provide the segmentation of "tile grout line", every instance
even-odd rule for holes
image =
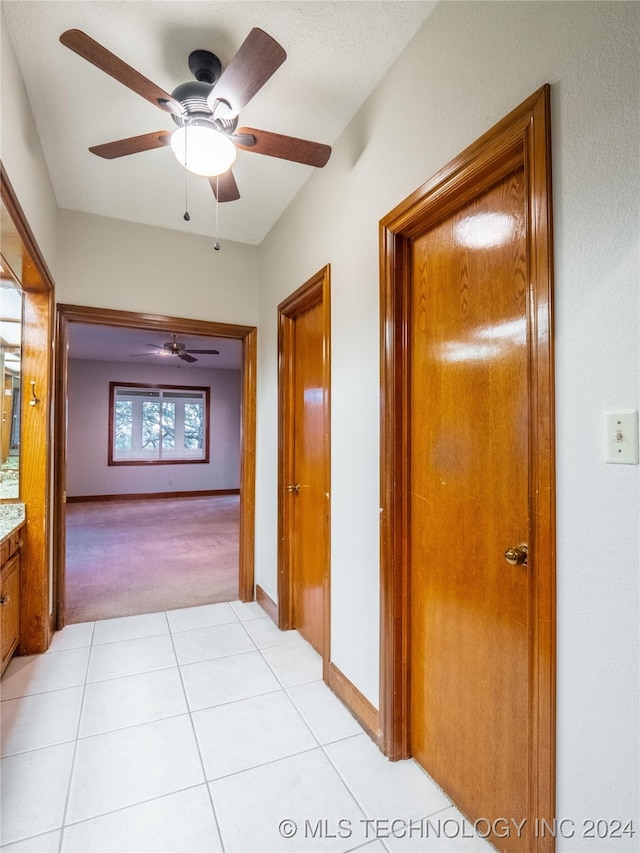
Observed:
[[[119,812],[138,807],[147,803],[153,802],[175,794],[201,787],[202,783],[196,783],[198,784],[188,786],[169,793],[160,794],[141,801],[118,807],[105,812],[101,812],[97,814],[82,818],[82,819],[68,823],[63,824],[62,830],[68,827],[80,825],[84,823],[88,823],[98,818],[104,817],[108,815],[116,814]],[[174,714],[167,717],[163,717],[158,720],[135,724],[118,728],[119,729],[110,730],[106,732],[94,733],[83,738],[77,737],[77,740],[83,739],[84,740],[94,737],[98,737],[105,734],[109,734],[113,732],[134,728],[139,725],[146,725],[150,722],[159,722],[166,719],[174,719],[180,716],[185,716],[185,712],[180,714]],[[219,837],[220,836],[220,832],[214,808],[214,820]],[[181,678],[181,684],[187,707],[189,709],[188,703],[186,700],[186,693]],[[203,774],[205,777],[205,786],[208,788],[206,777],[203,766]],[[179,677],[180,675],[179,666],[177,662],[175,667],[178,671]],[[87,682],[85,686],[95,683],[101,683],[99,682]],[[136,675],[143,675],[148,673],[145,672],[133,674]],[[159,670],[150,670],[146,672],[155,672]],[[199,753],[199,746],[197,743],[197,736],[196,738],[196,743]],[[62,831],[61,836],[60,845],[62,845]],[[208,790],[209,798],[211,799],[209,791]],[[38,836],[30,836],[34,838]],[[75,752],[74,754],[74,760],[75,758]]]
[[[318,747],[316,745],[289,755],[286,755],[256,764],[249,767],[233,771],[222,776],[207,781],[213,783],[229,779],[254,770],[270,766],[295,757],[317,751]]]
[[[82,682],[80,683],[68,684],[62,687],[55,687],[48,689],[43,689],[28,693],[24,693],[16,696],[4,697],[0,696],[0,706],[3,702],[7,702],[27,698],[33,696],[38,696],[73,688],[83,686]],[[91,647],[91,643],[72,648],[61,650],[57,652],[49,652],[26,656],[15,656],[12,661],[24,662],[26,667],[31,659],[36,660],[44,660],[56,654],[60,654],[70,652],[77,652]],[[8,674],[8,668],[2,677],[2,682],[12,677],[12,674]]]
[[[288,690],[283,683],[278,674],[264,655],[262,649],[258,647],[256,642],[244,625],[247,633],[254,643],[263,660],[274,676],[284,694],[296,713],[303,723],[315,741],[317,745],[307,750],[304,750],[249,768],[247,769],[252,770],[258,767],[265,767],[296,756],[314,752],[319,748],[327,759],[346,791],[362,814],[366,818],[367,814],[351,790],[334,764],[329,760],[324,748],[319,739],[288,692]],[[300,686],[317,681],[325,682],[320,678],[290,686],[291,688]],[[227,778],[247,771],[242,770],[219,778]],[[360,734],[352,736],[356,738]],[[341,740],[349,739],[348,737]]]
[[[97,642],[93,643],[97,646],[105,646],[120,642],[126,642],[132,640],[145,639],[172,634],[180,634],[205,628],[222,627],[243,622],[231,605],[231,602],[216,602],[210,605],[196,605],[195,607],[179,608],[175,611],[154,611],[156,612],[120,617],[113,617],[113,619],[97,620],[93,622],[94,626],[100,623],[122,620],[135,619],[148,616],[157,616],[159,612],[164,614],[167,624],[167,631],[156,633],[144,634],[140,636],[135,636],[127,638],[121,638]],[[180,611],[185,609],[190,610],[195,610],[200,607],[214,606],[228,604],[230,608],[233,618],[228,621],[185,628],[172,628],[169,613]],[[262,618],[268,618],[266,615],[262,617],[256,617],[253,619],[244,621],[257,621]],[[76,624],[87,624],[85,623],[73,623]]]
[[[207,776],[205,765],[196,730],[192,711],[187,694],[183,678],[181,665],[178,661],[178,657],[170,625],[169,625],[171,641],[178,669],[178,673],[180,680],[191,727],[203,774],[204,782],[211,807],[217,834],[219,839],[222,853],[226,850],[221,828],[212,794]],[[168,615],[167,622],[169,624]]]
[[[255,768],[276,764],[283,760],[315,751],[320,748],[351,799],[355,804],[358,810],[366,817],[367,813],[326,751],[331,745],[358,737],[366,732],[349,735],[324,744],[320,740],[305,718],[301,710],[297,705],[289,692],[299,687],[323,680],[320,678],[316,678],[286,687],[269,661],[265,656],[263,652],[289,644],[283,643],[260,648],[248,629],[245,622],[256,622],[260,617],[250,620],[242,620],[233,608],[231,608],[235,617],[234,621],[221,624],[241,624],[253,645],[273,675],[279,687],[264,694],[257,695],[274,695],[282,690],[295,710],[296,714],[302,721],[305,727],[310,733],[316,745],[308,749],[250,767],[230,773],[211,781],[226,779]],[[89,817],[67,824],[67,817],[74,774],[79,740],[102,734],[106,734],[107,732],[94,733],[94,735],[87,735],[82,739],[79,735],[85,703],[87,686],[123,678],[140,676],[152,672],[161,671],[174,668],[174,666],[128,674],[107,679],[102,679],[97,682],[88,682],[88,676],[94,648],[99,648],[104,645],[109,645],[102,643],[95,643],[95,623],[94,621],[89,648],[89,653],[86,664],[84,682],[80,685],[72,685],[72,687],[82,686],[82,694],[78,721],[74,743],[64,808],[58,848],[59,853],[62,849],[66,827],[73,826],[93,820],[100,815]],[[182,671],[183,667],[205,662],[199,661],[183,664],[178,661],[174,635],[184,633],[185,631],[173,631],[169,623],[168,612],[164,610],[163,615],[167,622],[171,645],[176,659],[175,665],[177,669],[191,724],[207,790],[219,839],[224,852],[225,848],[221,827],[219,822],[211,789],[204,764],[203,756],[198,739],[194,721],[194,714],[209,707],[215,708],[258,697],[245,697],[205,708],[194,710],[190,707]],[[359,850],[378,840],[384,849],[389,850],[382,839],[377,838],[364,841],[350,850]],[[143,803],[134,803],[115,809],[103,814],[111,814],[141,805]],[[251,652],[242,652],[206,660],[217,660],[249,653]],[[161,799],[168,794],[160,794],[142,802],[151,802],[157,799]],[[117,731],[134,727],[141,724],[137,723],[109,731]],[[55,691],[43,691],[39,694],[27,694],[30,695],[40,695],[69,688],[56,688]],[[163,717],[160,719],[171,719],[185,714],[173,714],[168,717]],[[199,787],[200,783],[179,790],[187,790]],[[436,814],[449,808],[448,806],[432,814]],[[213,626],[199,626],[202,627],[221,627],[217,625]],[[151,636],[163,636],[166,634],[150,635]],[[63,651],[73,651],[73,649],[64,649]],[[142,637],[130,639],[146,639]],[[37,834],[29,837],[36,838]],[[188,631],[197,629],[185,629]],[[116,642],[127,642],[125,641],[112,641]],[[28,752],[33,750],[24,750]]]
[[[361,813],[366,818],[367,814],[359,801],[346,783],[342,775],[334,764],[329,758],[323,746],[313,730],[292,698],[288,693],[286,688],[269,662],[262,654],[262,650],[259,650],[263,659],[274,675],[276,679],[281,685],[284,693],[300,718],[313,737],[317,744],[313,751],[318,748],[320,749],[339,779],[345,789],[350,796]],[[290,686],[292,687],[303,686],[299,684]],[[325,683],[323,679],[314,679],[319,680]],[[303,684],[312,682],[303,682]]]
[[[384,843],[383,839],[379,838],[374,839],[366,841],[359,845],[355,847],[350,848],[344,853],[366,853],[366,850],[370,845],[373,849],[373,845],[377,842],[381,844],[385,852],[386,853],[391,853],[390,849]]]
[[[93,642],[95,631],[95,621],[91,634],[91,642],[89,646],[89,652],[86,665],[84,681],[82,687],[82,694],[76,729],[76,736],[74,742],[67,789],[62,817],[58,847],[58,853],[61,853],[63,844],[65,830],[66,820],[74,775],[80,729],[86,693],[87,682],[93,647]]]
[[[74,827],[100,819],[148,804],[159,800],[202,787],[202,782],[196,784],[187,786],[168,793],[155,795],[143,800],[131,803],[127,805],[117,807],[69,822],[65,825],[65,829],[67,828]],[[32,838],[37,836],[29,836]],[[0,846],[0,850],[4,849]]]
[[[418,818],[411,818],[401,821],[403,827],[408,827],[417,822],[420,823],[425,820],[429,820],[435,816],[457,806],[450,800],[448,804],[438,809]],[[345,785],[364,813],[366,818],[376,820],[374,816],[369,816],[361,805],[354,793],[323,746],[322,748],[328,760],[334,768]],[[372,844],[376,841],[380,842],[388,852],[390,848],[385,843],[384,837],[376,837],[365,842],[357,847],[352,848],[346,853],[354,853],[368,844]],[[431,778],[424,770],[426,776],[447,798],[448,796]],[[331,743],[324,746],[328,747],[334,745]],[[362,732],[368,737],[367,732]],[[358,737],[358,735],[352,737]]]
[[[177,659],[178,657],[173,640],[173,636],[170,631],[169,634],[157,635],[160,636],[167,636],[171,638],[172,647],[176,656],[176,664],[172,664],[165,666],[154,667],[151,669],[147,669],[136,672],[126,673],[119,675],[115,675],[89,682],[90,684],[107,682],[121,678],[132,677],[145,674],[149,672],[156,672],[174,668],[176,666],[192,666],[214,660],[222,660],[240,656],[244,654],[252,654],[255,650],[231,653],[212,658],[206,658],[202,660],[191,661],[183,663],[179,663]],[[131,642],[134,640],[124,640],[120,642]],[[97,647],[101,648],[108,644],[102,644]],[[134,639],[147,639],[143,637]],[[180,634],[185,632],[176,632]]]

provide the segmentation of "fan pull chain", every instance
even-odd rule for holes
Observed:
[[[190,215],[188,211],[188,178],[185,172],[185,212],[183,217],[186,222],[190,221]]]
[[[186,222],[190,221],[190,215],[188,211],[188,174],[186,170],[187,162],[187,140],[188,126],[185,131],[185,212],[183,217]]]
[[[215,235],[214,250],[219,251],[220,249],[220,245],[218,241],[219,225],[219,203],[218,199],[219,195],[219,176],[216,176],[216,194],[215,192],[216,200],[216,212]]]

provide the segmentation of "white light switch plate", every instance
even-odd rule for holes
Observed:
[[[605,462],[610,463],[639,464],[639,445],[638,410],[624,410],[617,412],[605,412]]]

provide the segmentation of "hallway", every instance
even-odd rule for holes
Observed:
[[[281,633],[256,603],[231,602],[68,626],[56,635],[46,655],[14,658],[2,679],[2,851],[129,851],[243,851],[258,853],[269,851],[434,851],[438,853],[491,850],[414,761],[389,763],[321,679],[321,659],[295,631]]]

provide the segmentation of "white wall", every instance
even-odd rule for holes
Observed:
[[[220,252],[213,249],[213,239],[160,228],[67,210],[59,210],[59,273],[56,280],[56,300],[62,303],[246,325],[256,325],[258,317],[258,281],[257,248],[229,241],[222,242]]]
[[[636,850],[637,839],[590,841],[582,836],[582,820],[614,817],[638,820],[638,648],[639,468],[603,463],[603,411],[612,407],[638,408],[639,354],[638,262],[640,5],[636,3],[441,2],[337,143],[330,164],[310,180],[261,246],[258,444],[257,582],[276,597],[277,431],[277,303],[328,261],[332,266],[332,660],[374,704],[378,705],[379,579],[379,328],[378,221],[393,207],[546,81],[552,85],[556,295],[558,556],[558,815],[576,821],[575,837],[559,839],[558,851]]]
[[[56,253],[57,205],[25,88],[2,12],[0,12],[0,158],[49,269],[55,279],[56,267]]]
[[[240,486],[240,428],[241,372],[236,370],[183,369],[175,367],[69,359],[68,379],[67,494],[72,497],[101,495],[236,489]],[[211,388],[210,407],[210,463],[142,466],[108,466],[109,385],[111,381],[150,384],[207,386]]]

